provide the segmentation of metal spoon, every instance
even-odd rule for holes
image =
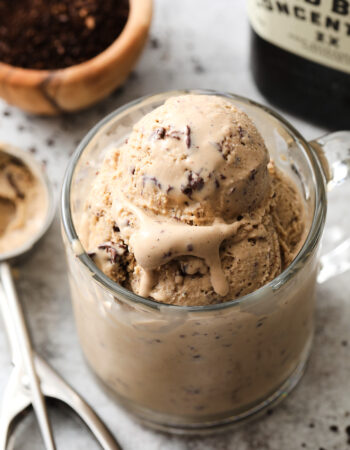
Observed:
[[[14,156],[23,162],[42,185],[47,195],[47,209],[46,214],[39,229],[35,235],[30,237],[27,242],[19,247],[0,255],[0,305],[12,353],[12,363],[14,367],[4,394],[0,412],[0,450],[6,449],[12,425],[17,416],[32,403],[46,450],[55,450],[56,448],[49,419],[47,413],[44,395],[56,398],[68,404],[82,419],[90,429],[100,444],[104,449],[120,449],[113,437],[98,417],[89,406],[49,365],[33,352],[30,338],[21,306],[15,288],[9,263],[13,263],[19,258],[28,253],[46,232],[51,224],[54,214],[54,204],[52,190],[47,179],[34,159],[27,154],[9,145],[0,144],[0,152]]]

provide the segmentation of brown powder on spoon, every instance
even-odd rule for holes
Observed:
[[[50,70],[59,69],[84,62],[96,56],[112,44],[122,31],[126,23],[129,12],[129,0],[124,0],[0,0],[0,61],[15,66],[30,69],[46,69]]]

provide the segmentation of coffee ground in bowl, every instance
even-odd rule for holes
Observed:
[[[0,61],[14,66],[31,69],[60,69],[87,61],[105,50],[119,35],[125,26],[129,12],[129,0],[0,0]]]

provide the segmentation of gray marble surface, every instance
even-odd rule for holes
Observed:
[[[318,450],[342,450],[350,447],[345,430],[350,424],[350,334],[349,272],[318,287],[315,341],[311,358],[306,374],[298,387],[289,398],[265,417],[238,430],[218,436],[203,438],[185,438],[162,434],[143,428],[111,401],[95,383],[84,363],[77,339],[68,290],[64,254],[60,234],[58,213],[51,229],[32,258],[19,267],[18,289],[23,301],[37,350],[89,401],[105,421],[126,450],[181,449],[290,450],[304,448]],[[249,29],[243,0],[156,0],[150,41],[132,75],[122,88],[105,101],[85,112],[62,118],[39,118],[27,115],[0,102],[0,140],[17,145],[33,153],[43,163],[54,185],[58,197],[62,179],[67,162],[77,143],[93,124],[109,112],[134,98],[154,92],[179,88],[210,88],[235,92],[259,101],[264,101],[254,86],[249,69]],[[64,408],[51,407],[50,411],[54,420],[55,433],[59,449],[93,449],[97,448],[82,425]],[[13,445],[17,449],[42,449],[33,414],[29,414],[17,428]],[[347,204],[345,196],[338,191],[330,196],[330,220],[327,231],[338,231],[326,241],[330,246],[339,235],[339,225],[348,223],[344,214]],[[5,337],[0,327],[0,389],[2,392],[10,370],[9,353]],[[286,114],[285,115],[308,139],[323,134],[326,130],[314,127]]]

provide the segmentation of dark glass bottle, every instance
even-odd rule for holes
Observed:
[[[271,43],[274,39],[272,30],[271,39],[267,40],[260,36],[252,27],[251,38],[251,66],[254,79],[261,93],[270,101],[285,110],[298,115],[305,119],[330,129],[350,129],[350,71],[339,70],[331,67],[332,62],[325,61],[327,65],[314,61],[307,57],[301,56],[293,52],[293,48],[289,49],[282,49],[278,44],[278,35],[281,31],[276,32],[276,43]],[[318,15],[319,24],[318,28],[311,22],[307,25],[313,28],[315,39],[329,40],[334,33],[329,33],[327,28],[325,33],[322,24],[327,24],[327,17],[332,17],[335,21],[334,16]],[[316,14],[317,10],[309,9],[304,17],[312,18],[312,14]],[[265,10],[268,15],[267,3],[273,8],[274,2],[265,2]],[[348,55],[350,61],[350,36],[347,36],[348,44]],[[295,36],[303,38],[302,31],[298,30]],[[322,42],[317,44],[317,50],[323,49]],[[346,59],[343,42],[342,55]],[[292,12],[288,20],[293,21]],[[336,50],[332,51],[332,55],[336,55]],[[325,49],[327,49],[327,43],[324,43]],[[334,27],[336,22],[332,22]]]

